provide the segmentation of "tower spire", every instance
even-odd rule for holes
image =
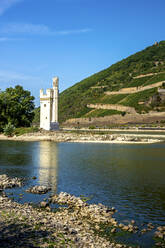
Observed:
[[[53,77],[53,88],[58,87],[59,82],[59,78],[57,77]]]

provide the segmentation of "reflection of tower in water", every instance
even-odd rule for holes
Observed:
[[[58,144],[48,141],[42,141],[44,142],[40,142],[40,158],[39,179],[39,183],[42,185],[49,185],[52,189],[54,193],[57,191],[57,185],[58,167]]]

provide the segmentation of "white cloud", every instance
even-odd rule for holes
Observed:
[[[3,70],[0,70],[0,83],[14,83],[12,82],[20,83],[20,81],[36,80],[39,80],[39,78],[32,76],[27,75],[15,72]]]
[[[3,27],[2,27],[0,31],[3,33],[14,34],[39,34],[44,35],[51,34],[52,32],[47,26],[43,25],[24,24],[14,23],[10,24],[8,24]]]
[[[0,42],[8,41],[9,39],[10,38],[4,37],[0,37]]]
[[[4,37],[0,37],[0,42],[12,41],[16,41],[21,40],[23,39],[14,38]]]
[[[3,15],[5,11],[11,7],[15,4],[20,2],[23,0],[0,0],[0,15]]]
[[[91,31],[91,29],[87,28],[83,29],[69,30],[62,30],[56,31],[49,28],[48,26],[40,24],[38,25],[30,24],[26,24],[12,23],[4,26],[1,26],[0,31],[1,33],[10,34],[20,34],[37,35],[46,35],[50,36],[65,35],[76,34],[85,33]]]
[[[64,35],[75,34],[82,33],[86,33],[91,31],[91,29],[87,28],[83,29],[73,30],[66,30],[54,32],[54,34],[59,35]]]

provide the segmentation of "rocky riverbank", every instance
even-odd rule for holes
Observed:
[[[66,193],[61,193],[61,194],[52,196],[45,205],[41,201],[40,207],[33,208],[29,203],[22,204],[13,201],[7,197],[3,190],[0,197],[0,247],[14,247],[12,248],[21,247],[61,247],[109,247],[113,248],[128,247],[125,245],[117,244],[102,237],[97,234],[95,228],[99,228],[98,224],[102,222],[106,223],[107,221],[111,223],[114,220],[111,218],[115,210],[107,208],[102,205],[89,205],[79,198],[77,198]],[[3,174],[0,178],[0,188],[2,189],[21,186],[23,180],[19,180],[16,178],[10,178]],[[66,207],[60,207],[52,212],[49,205],[54,203],[65,204],[69,205]],[[36,186],[34,191],[34,187],[30,192],[36,193],[47,190],[41,186]]]
[[[96,134],[91,132],[87,133],[72,132],[62,131],[53,132],[51,131],[40,131],[40,132],[24,134],[25,135],[11,137],[7,137],[2,134],[0,136],[0,140],[5,140],[26,141],[45,141],[66,142],[81,142],[102,143],[144,143],[142,144],[161,142],[161,138],[165,137],[160,135],[159,136],[142,134],[112,134],[101,134],[103,133]]]
[[[105,239],[95,235],[93,231],[88,223],[88,221],[80,219],[78,215],[76,216],[75,211],[71,211],[67,209],[58,210],[55,214],[48,209],[43,210],[39,209],[35,209],[28,204],[21,205],[15,202],[13,202],[3,195],[0,198],[0,224],[0,241],[1,247],[68,247],[124,247],[124,246],[111,243]]]
[[[85,197],[76,197],[67,193],[62,192],[57,195],[53,195],[41,202],[38,206],[34,207],[28,203],[22,204],[13,201],[7,197],[4,191],[5,189],[22,185],[22,179],[14,178],[10,178],[5,175],[0,175],[0,188],[2,191],[0,195],[0,247],[7,247],[11,248],[22,247],[70,247],[80,247],[89,248],[87,247],[100,248],[105,247],[114,248],[131,247],[131,246],[116,243],[114,236],[115,237],[122,234],[143,235],[148,232],[154,231],[153,236],[158,239],[156,243],[157,247],[165,247],[165,226],[161,226],[155,227],[152,223],[148,223],[145,228],[141,229],[137,226],[134,220],[127,224],[123,224],[117,221],[113,216],[117,209],[107,207],[101,204],[87,204]],[[34,194],[38,194],[49,191],[43,186],[35,186],[28,190]],[[58,204],[59,208],[52,208],[53,204]]]

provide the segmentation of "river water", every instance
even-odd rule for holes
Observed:
[[[43,185],[49,185],[52,189],[51,193],[57,193],[64,191],[78,196],[83,195],[90,198],[90,203],[101,203],[111,207],[114,206],[118,211],[116,218],[122,221],[128,221],[134,219],[138,225],[151,222],[155,225],[165,225],[165,143],[151,144],[110,144],[76,143],[58,143],[46,141],[38,142],[26,142],[0,141],[0,174],[7,174],[11,176],[25,177],[26,183],[23,189],[15,189],[13,197],[18,201],[22,203],[27,201],[37,203],[45,197],[26,193],[23,191],[30,186],[38,184]],[[36,176],[36,180],[31,179]],[[18,195],[23,192],[23,196]],[[10,193],[9,189],[6,193]]]

